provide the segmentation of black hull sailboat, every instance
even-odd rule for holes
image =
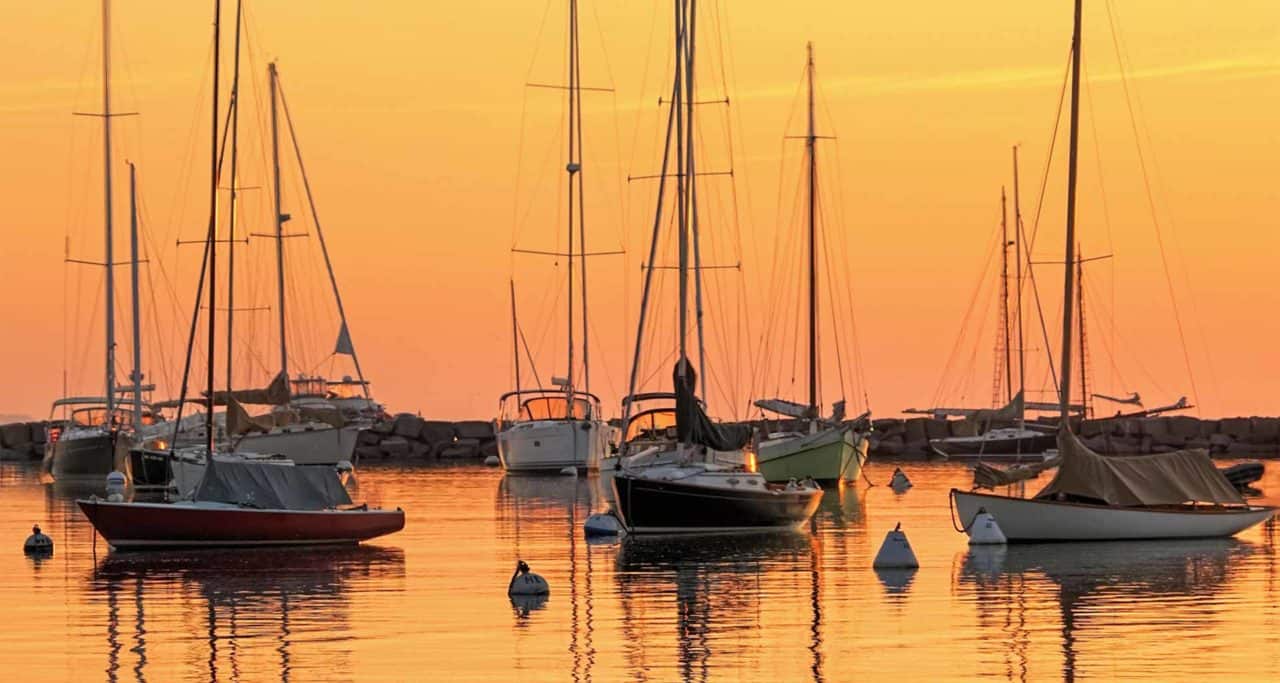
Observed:
[[[669,479],[655,469],[638,473],[618,472],[613,479],[617,512],[626,528],[633,533],[695,533],[773,531],[799,528],[811,518],[821,501],[823,491],[816,486],[764,485],[759,474],[736,472],[702,472],[684,477],[675,472],[686,468],[674,468]]]

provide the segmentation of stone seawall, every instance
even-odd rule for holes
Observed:
[[[1145,418],[1110,418],[1085,421],[1079,433],[1090,447],[1102,453],[1154,453],[1186,448],[1203,448],[1220,457],[1260,458],[1280,457],[1280,417],[1242,417],[1202,420],[1188,415]],[[497,453],[493,423],[481,420],[451,422],[427,420],[413,414],[401,414],[359,433],[356,456],[363,461],[391,458],[411,458],[429,460],[480,459]],[[870,455],[886,459],[927,457],[929,439],[975,435],[975,426],[969,422],[920,417],[907,419],[891,418],[873,420]],[[45,447],[47,422],[23,422],[0,425],[0,461],[41,460]],[[788,421],[753,424],[771,429],[790,427]]]
[[[0,461],[17,461],[40,460],[43,456],[45,448],[47,422],[20,422],[0,425]]]

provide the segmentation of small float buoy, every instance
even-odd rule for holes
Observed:
[[[584,532],[587,537],[600,536],[616,536],[625,534],[625,530],[616,516],[611,513],[601,513],[590,515],[584,524]]]
[[[993,516],[984,509],[980,508],[968,530],[969,540],[969,545],[1002,545],[1007,543],[1007,539]]]
[[[571,476],[576,477],[578,473],[576,467],[571,466],[567,466],[560,471],[560,474],[566,476]]]
[[[908,489],[912,488],[913,484],[906,475],[900,468],[895,468],[890,483],[890,487],[897,493],[905,493]]]
[[[901,530],[901,523],[892,530],[888,532],[873,562],[873,568],[882,569],[893,568],[897,569],[918,568],[919,563],[910,545],[905,533]]]
[[[486,466],[493,467],[497,467],[500,463],[498,456],[494,455],[490,455],[485,458],[484,463]]]
[[[539,575],[531,572],[529,565],[522,560],[518,560],[517,566],[509,583],[508,596],[519,596],[548,595],[550,591],[547,582]]]
[[[106,476],[106,486],[107,500],[110,502],[122,502],[124,499],[124,495],[127,483],[127,479],[123,473],[117,470],[114,470]]]
[[[34,525],[31,534],[24,543],[24,554],[31,555],[48,555],[52,554],[54,547],[52,539],[42,533],[38,525]]]
[[[352,472],[354,468],[353,464],[348,460],[341,460],[336,463],[335,467],[338,473],[342,474]]]

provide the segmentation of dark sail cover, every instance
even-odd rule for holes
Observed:
[[[195,500],[233,504],[263,509],[284,510],[321,510],[351,504],[351,500],[333,468],[286,465],[251,461],[217,459],[210,462],[195,494]]]
[[[701,445],[714,450],[725,451],[739,450],[749,442],[751,437],[751,428],[745,425],[717,425],[711,421],[696,398],[697,375],[686,358],[681,358],[677,363],[673,372],[673,380],[676,397],[677,432],[680,442]]]

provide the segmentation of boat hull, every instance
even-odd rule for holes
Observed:
[[[125,472],[130,438],[121,432],[114,435],[103,433],[79,436],[65,436],[49,445],[50,453],[48,471],[55,480],[81,479],[101,481],[112,471]]]
[[[985,435],[973,437],[956,437],[929,440],[931,448],[940,455],[952,459],[973,459],[1013,461],[1034,461],[1043,459],[1044,451],[1057,448],[1056,435],[1052,433],[1043,433],[1030,430],[994,430]]]
[[[207,547],[239,547],[354,544],[401,530],[405,524],[402,510],[264,510],[217,505],[144,503],[115,503],[94,499],[80,499],[77,503],[90,522],[111,546],[119,550],[136,550]]]
[[[1211,538],[1230,537],[1270,518],[1275,510],[1269,507],[1185,510],[1129,508],[1028,499],[953,490],[952,494],[960,523],[967,527],[981,509],[993,516],[1009,542],[1093,541]]]
[[[844,480],[853,480],[860,476],[864,454],[860,452],[860,447],[865,448],[851,428],[839,427],[769,445],[762,443],[757,456],[757,465],[761,474],[770,482],[785,482],[793,478],[798,480],[811,478],[825,485]]]
[[[570,467],[588,471],[599,470],[601,462],[608,453],[608,425],[595,421],[570,421],[548,420],[517,423],[498,433],[496,439],[500,461],[506,471],[516,473],[554,472]]]
[[[611,481],[620,518],[629,532],[667,534],[737,532],[787,530],[798,528],[810,519],[821,502],[822,489],[813,488],[790,491],[735,490],[676,481],[651,479],[618,470]]]
[[[246,435],[237,442],[235,447],[237,451],[281,455],[299,465],[335,465],[342,461],[352,461],[358,433],[358,429],[325,427],[298,426],[284,428],[267,433]]]

